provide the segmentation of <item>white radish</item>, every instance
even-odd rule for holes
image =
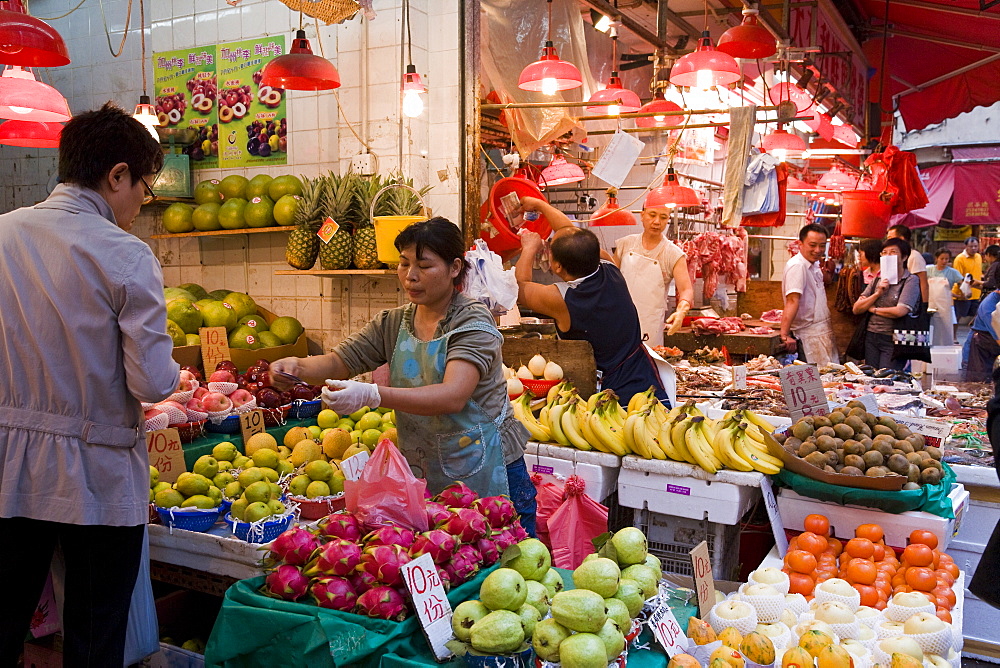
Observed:
[[[529,360],[527,367],[528,369],[535,378],[541,378],[546,365],[546,359],[538,353]]]
[[[524,379],[534,379],[534,376],[528,368],[527,366],[521,365],[515,374],[517,378]]]
[[[552,361],[548,361],[544,367],[543,372],[543,376],[545,380],[562,380],[564,376],[563,370],[559,365]]]
[[[515,377],[512,377],[506,380],[507,386],[507,391],[509,396],[520,396],[524,391],[524,387],[519,378]]]
[[[503,378],[506,380],[507,379],[514,377],[514,371],[508,367],[504,364],[502,367]]]

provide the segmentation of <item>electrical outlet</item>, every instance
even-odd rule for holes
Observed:
[[[374,163],[372,155],[368,153],[361,153],[352,157],[351,167],[353,172],[362,176],[369,176],[374,174]]]

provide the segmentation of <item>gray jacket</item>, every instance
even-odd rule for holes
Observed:
[[[71,185],[59,185],[45,202],[0,216],[0,517],[17,516],[64,523],[135,526],[148,520],[148,460],[144,441],[141,401],[154,402],[167,398],[177,385],[179,366],[171,357],[172,342],[165,332],[166,317],[160,267],[148,244],[117,227],[110,205],[95,191]]]

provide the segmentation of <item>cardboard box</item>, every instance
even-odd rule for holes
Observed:
[[[907,478],[894,473],[878,478],[857,475],[853,476],[839,473],[828,473],[785,450],[770,434],[763,434],[770,455],[781,459],[786,469],[812,479],[825,483],[847,487],[869,489],[884,491],[900,491],[907,482]]]
[[[304,330],[297,340],[292,344],[254,350],[230,349],[231,359],[242,372],[259,359],[265,359],[270,362],[288,356],[304,357],[308,355],[306,332]],[[200,346],[180,346],[173,348],[173,358],[182,366],[191,366],[200,367],[202,363]],[[269,325],[279,316],[258,305],[257,314],[264,318]],[[207,374],[214,370],[205,370]]]

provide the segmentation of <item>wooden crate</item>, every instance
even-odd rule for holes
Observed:
[[[592,346],[587,341],[531,338],[513,338],[505,337],[502,349],[503,361],[509,367],[516,370],[520,365],[525,364],[536,354],[540,354],[547,360],[553,361],[562,367],[565,378],[574,384],[581,396],[588,397],[596,391],[596,365]]]

